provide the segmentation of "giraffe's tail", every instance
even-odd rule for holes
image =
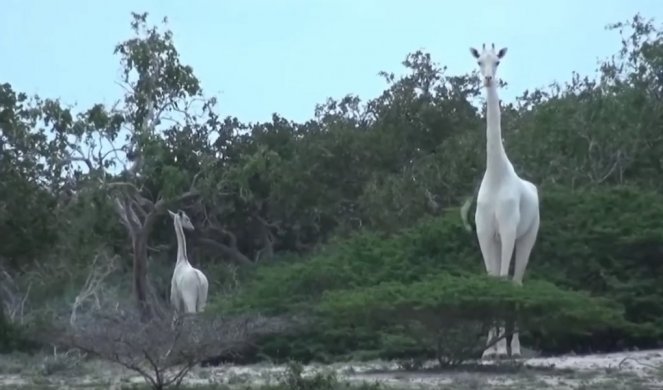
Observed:
[[[197,286],[197,294],[196,311],[200,312],[204,311],[207,302],[208,290],[208,283],[207,279],[204,274],[197,269],[195,273],[198,280]]]
[[[461,218],[464,226],[467,231],[471,233],[475,231],[475,224],[469,220],[469,211],[474,201],[474,196],[470,196],[465,201],[460,209]]]

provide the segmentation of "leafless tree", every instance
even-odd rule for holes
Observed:
[[[7,271],[0,265],[0,315],[4,315],[6,319],[13,323],[21,324],[23,321],[26,303],[30,294],[31,284],[23,291],[19,287],[15,281]]]
[[[94,257],[90,266],[88,275],[84,284],[79,293],[76,297],[73,303],[70,318],[70,324],[74,325],[76,321],[78,309],[89,299],[94,299],[95,308],[101,309],[101,304],[99,298],[100,291],[104,281],[111,273],[117,269],[118,263],[118,256],[109,256],[104,253],[99,253]]]
[[[146,322],[138,310],[131,308],[126,310],[94,311],[79,314],[77,321],[73,326],[64,322],[51,328],[51,334],[45,337],[53,338],[51,342],[65,348],[75,348],[94,356],[119,364],[140,374],[153,389],[161,389],[180,384],[191,368],[205,360],[222,355],[231,355],[236,351],[240,351],[258,337],[268,334],[285,332],[297,323],[292,319],[282,318],[267,318],[255,315],[247,315],[232,317],[218,317],[202,314],[184,316],[173,323],[168,315],[163,317],[155,316]]]

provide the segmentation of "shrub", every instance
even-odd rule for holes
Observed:
[[[487,330],[496,321],[505,321],[515,317],[525,335],[530,328],[545,333],[550,337],[561,335],[587,335],[598,330],[604,330],[623,325],[622,308],[606,299],[594,298],[585,293],[564,291],[549,283],[541,281],[533,281],[522,287],[482,275],[468,276],[455,276],[441,274],[427,280],[407,284],[396,282],[385,283],[367,288],[332,292],[325,294],[319,308],[329,323],[328,328],[343,324],[366,327],[372,331],[381,333],[380,349],[386,357],[395,357],[392,351],[408,351],[412,354],[435,355],[440,363],[444,365],[460,363],[467,359],[479,357],[485,346]]]
[[[512,294],[537,293],[528,312],[537,316],[564,314],[557,323],[570,322],[555,329],[530,327],[522,342],[546,352],[613,350],[623,346],[654,347],[663,335],[663,286],[657,277],[663,273],[663,226],[663,195],[626,187],[613,187],[573,190],[548,186],[540,190],[542,223],[539,238],[530,261],[523,289]],[[459,277],[451,285],[459,288],[457,294],[471,300],[464,303],[466,310],[476,305],[477,314],[486,309],[483,301],[470,293],[476,277],[485,273],[476,237],[463,229],[458,210],[452,210],[440,217],[427,219],[415,226],[391,235],[361,232],[348,239],[329,244],[307,259],[259,266],[236,297],[217,306],[217,310],[268,310],[275,313],[292,312],[315,313],[325,296],[351,297],[366,294],[373,288],[414,289],[409,295],[419,291],[419,283],[428,283],[435,278]],[[367,326],[330,324],[321,319],[319,325],[297,335],[265,339],[261,342],[259,351],[275,358],[320,359],[358,354],[363,356],[429,354],[402,324],[386,327],[375,333]],[[574,332],[573,321],[585,321],[595,304],[587,296],[601,298],[599,308],[607,301],[624,308],[622,319],[591,334]],[[527,303],[527,295],[509,295],[510,302]],[[423,296],[410,296],[412,303],[421,304]],[[579,313],[573,318],[570,306]],[[587,310],[579,301],[590,305]],[[349,304],[339,299],[338,304]]]
[[[19,328],[6,319],[4,315],[2,310],[0,310],[0,353],[7,353],[12,351],[21,347],[23,342],[23,338]]]
[[[625,307],[625,319],[631,323],[629,327],[604,333],[598,333],[584,340],[575,340],[593,348],[610,349],[631,345],[643,347],[656,347],[663,334],[663,286],[658,275],[663,274],[663,215],[663,196],[659,193],[628,187],[605,187],[572,191],[561,188],[547,188],[542,191],[542,223],[539,242],[535,248],[529,272],[532,278],[542,278],[569,289],[586,291],[621,304]],[[548,345],[550,350],[562,350],[570,348],[569,344]]]

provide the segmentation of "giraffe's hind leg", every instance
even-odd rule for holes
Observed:
[[[498,277],[499,271],[499,265],[501,250],[501,243],[492,235],[486,235],[480,236],[479,242],[484,259],[488,275],[492,277]],[[491,359],[501,354],[506,348],[506,341],[502,339],[488,346],[484,351],[482,355],[482,359]],[[497,337],[499,330],[496,326],[490,326],[486,343],[490,344],[495,337]]]
[[[513,282],[518,285],[522,285],[522,282],[526,268],[528,264],[531,253],[536,241],[540,223],[539,217],[537,214],[535,221],[526,234],[522,236],[517,240],[516,245],[515,261]],[[520,344],[517,324],[514,324],[513,336],[511,342],[511,355],[518,358],[521,354]]]

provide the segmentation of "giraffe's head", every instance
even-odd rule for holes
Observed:
[[[486,49],[486,47],[483,43],[481,52],[474,48],[470,48],[470,52],[477,60],[483,80],[484,86],[487,87],[491,86],[496,77],[496,72],[501,60],[507,52],[507,48],[503,48],[496,52],[494,44],[492,44],[490,49]]]
[[[168,211],[170,215],[173,219],[175,221],[179,221],[181,225],[184,229],[191,230],[191,231],[195,230],[193,225],[190,219],[186,213],[182,210],[178,210],[176,213],[169,210]]]

